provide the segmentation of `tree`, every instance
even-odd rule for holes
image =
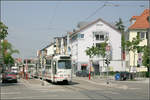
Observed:
[[[1,42],[1,51],[3,58],[4,64],[8,65],[9,64],[13,64],[14,62],[14,58],[13,60],[12,54],[17,53],[19,53],[19,51],[15,49],[13,49],[11,43],[10,44],[7,40],[3,40],[5,41]]]
[[[148,68],[147,72],[148,70],[148,74],[149,76],[150,68],[150,54],[149,56],[150,51],[150,47],[149,46],[145,46],[144,51],[144,53],[142,57],[142,61],[143,65],[147,67]]]
[[[85,52],[86,52],[86,55],[88,55],[90,60],[89,61],[90,65],[89,72],[89,79],[90,81],[91,68],[91,64],[92,60],[91,57],[92,59],[95,54],[95,52],[97,52],[96,48],[93,46],[90,48],[88,47]]]
[[[139,33],[136,37],[135,39],[134,37],[132,41],[126,41],[125,46],[126,44],[127,49],[126,47],[127,51],[131,52],[129,51],[132,51],[134,55],[133,66],[134,68],[135,66],[135,53],[138,52],[142,52],[142,50],[143,46],[139,46],[139,44],[142,40],[141,38],[140,40]],[[131,70],[131,65],[130,68]]]
[[[100,42],[100,47],[97,48],[98,51],[97,52],[95,55],[100,56],[98,55],[102,56],[103,60],[103,68],[104,66],[104,59],[106,55],[106,46],[108,45],[106,41],[101,43]]]
[[[124,29],[125,31],[125,25],[124,27],[123,22],[121,18],[120,17],[118,22],[117,20],[115,25],[117,28],[121,33],[121,56],[122,68],[123,66],[123,62],[125,54],[125,37],[124,32],[125,34]]]
[[[6,38],[8,33],[8,30],[7,32],[8,28],[8,27],[1,22],[0,23],[0,40],[2,40]]]
[[[86,54],[90,57],[88,58],[93,58],[91,57],[95,56],[95,52],[97,52],[96,48],[94,47],[96,46],[92,46],[91,48],[88,47],[85,52],[86,52]]]
[[[4,63],[3,58],[1,52],[1,40],[3,40],[7,37],[8,33],[7,31],[8,27],[6,26],[0,21],[0,66],[3,70],[3,61]],[[2,63],[2,67],[1,65]]]
[[[125,31],[124,33],[125,27],[123,24],[123,22],[121,18],[120,17],[118,22],[117,20],[115,25],[120,32],[122,33],[121,36],[121,41],[122,53],[126,52],[125,51],[125,36],[124,35]]]
[[[106,52],[107,40],[106,41],[99,44],[100,46],[99,47],[93,46],[92,47],[87,49],[86,52],[86,53],[89,57],[90,59],[94,57],[95,56],[102,56],[103,60],[103,68],[104,66],[104,59],[106,55]]]

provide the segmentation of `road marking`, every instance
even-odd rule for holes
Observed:
[[[26,97],[28,96],[24,97],[16,97],[10,99],[39,99],[40,98],[45,99],[43,98],[47,97],[46,100],[48,98],[49,100],[49,94],[48,96],[43,96],[45,97],[40,96],[36,96]],[[58,95],[53,95],[55,94],[51,95],[51,97],[58,97]]]
[[[113,94],[120,94],[120,93],[112,91],[103,91],[103,93],[107,93],[106,94],[108,93]]]
[[[5,92],[1,93],[0,94],[4,95],[9,94],[20,94],[20,92],[10,92],[4,93]]]
[[[139,88],[130,88],[128,89],[134,90],[141,89]]]

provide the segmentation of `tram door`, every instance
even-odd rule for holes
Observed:
[[[54,78],[56,74],[57,69],[56,71],[56,61],[53,61],[52,65],[53,63],[52,67],[53,65],[52,70],[52,81],[54,81]]]

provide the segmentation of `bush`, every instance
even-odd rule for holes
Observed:
[[[146,77],[150,77],[150,72],[146,72]]]
[[[136,77],[150,77],[150,73],[146,71],[147,72],[143,71],[145,72],[138,72],[136,73]]]

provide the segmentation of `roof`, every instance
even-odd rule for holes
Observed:
[[[39,51],[43,51],[55,43],[52,43],[48,45]]]
[[[134,19],[136,19],[135,23],[128,28],[130,29],[146,29],[150,28],[150,23],[148,22],[148,18],[150,15],[150,9],[145,9],[143,13],[139,16],[132,16],[131,20]]]
[[[107,22],[100,18],[90,23],[85,26],[74,32],[73,31],[71,35],[75,34],[93,25],[100,21],[112,28],[118,32],[121,33],[119,30]]]

